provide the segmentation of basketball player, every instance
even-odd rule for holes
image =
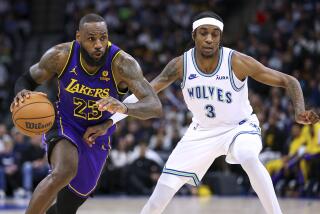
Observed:
[[[52,169],[51,173],[36,187],[26,212],[28,214],[74,214],[94,190],[96,186],[110,149],[110,135],[114,132],[115,128],[109,118],[114,112],[124,113],[142,119],[160,116],[162,109],[160,101],[150,85],[144,78],[137,62],[128,54],[109,41],[106,22],[103,18],[95,14],[89,14],[80,19],[79,28],[76,34],[76,41],[57,45],[47,51],[41,58],[39,62],[31,67],[29,71],[22,75],[17,81],[15,87],[16,96],[11,107],[16,106],[28,98],[36,86],[51,78],[57,78],[58,88],[56,107],[56,120],[55,125],[44,137],[48,147],[48,159]],[[119,101],[119,96],[125,92],[127,88],[139,98],[139,102],[132,104],[124,104]],[[109,105],[100,111],[96,102],[103,98]],[[57,196],[56,203],[47,210]]]
[[[157,93],[166,88],[176,80],[180,80],[183,96],[188,108],[193,114],[193,121],[183,137],[169,157],[153,193],[141,213],[146,214],[157,214],[162,212],[177,191],[186,183],[197,185],[215,159],[222,155],[226,155],[226,162],[233,164],[240,164],[249,177],[251,184],[267,213],[280,214],[281,210],[275,194],[270,176],[258,158],[262,146],[259,122],[253,111],[248,99],[248,90],[247,79],[250,77],[262,83],[273,86],[285,88],[291,99],[294,107],[296,123],[309,124],[319,121],[318,115],[312,111],[306,111],[302,92],[298,81],[293,77],[266,67],[251,57],[228,48],[220,46],[224,24],[221,18],[213,12],[203,12],[197,16],[193,22],[192,37],[195,43],[195,47],[169,62],[160,75],[153,80],[151,84]],[[120,114],[116,114],[111,117],[114,123],[125,117]],[[137,100],[134,96],[129,96],[125,102],[133,102]],[[103,100],[100,103],[102,109],[105,104]]]

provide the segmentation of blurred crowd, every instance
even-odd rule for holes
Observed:
[[[135,57],[139,62],[147,79],[152,80],[173,57],[180,55],[192,45],[191,34],[191,19],[197,13],[206,10],[211,10],[217,13],[227,22],[227,17],[233,12],[228,9],[232,1],[195,1],[175,0],[171,1],[127,0],[108,1],[102,0],[82,0],[78,1],[68,1],[65,13],[65,28],[62,41],[73,40],[79,19],[86,13],[96,12],[105,17],[108,24],[110,40]],[[262,0],[257,3],[244,32],[235,35],[235,40],[223,45],[254,57],[264,65],[294,76],[298,79],[302,87],[307,107],[320,112],[320,18],[320,3],[312,0],[299,1],[295,0]],[[294,197],[320,197],[320,124],[303,126],[295,123],[293,107],[284,90],[263,85],[250,79],[249,84],[250,91],[249,98],[262,128],[263,149],[260,158],[271,175],[278,195]],[[187,111],[178,82],[159,94],[164,110],[163,118],[144,121],[129,118],[118,123],[117,131],[112,138],[112,149],[98,189],[98,193],[119,194],[150,194],[170,153],[184,133],[191,121],[192,115]],[[28,196],[36,184],[49,171],[41,139],[24,137],[4,119],[0,126],[0,197],[9,194]],[[29,19],[29,8],[26,0],[18,0],[12,1],[0,0],[0,108],[2,114],[8,115],[8,107],[12,98],[12,85],[11,72],[18,72],[13,70],[14,62],[21,60],[15,50],[21,40],[27,39],[32,31]],[[218,159],[209,170],[208,175],[213,172],[236,176],[238,185],[243,186],[241,194],[253,194],[245,174],[239,165],[227,165],[223,159]],[[179,194],[199,194],[198,188],[184,187]],[[209,186],[210,191],[217,192]]]
[[[20,73],[19,72],[21,61],[21,51],[24,45],[24,41],[28,38],[31,32],[31,24],[29,18],[30,9],[27,0],[15,0],[11,1],[5,0],[0,0],[0,117],[3,118],[7,115],[8,105],[11,101],[13,93],[12,88],[14,82]]]

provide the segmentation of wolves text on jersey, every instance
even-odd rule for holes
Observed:
[[[217,87],[211,86],[194,86],[196,87],[187,88],[188,94],[189,95],[191,99],[203,99],[212,100],[216,98],[217,100],[218,101],[227,103],[231,103],[232,101],[232,93],[228,91],[224,91],[224,90]]]

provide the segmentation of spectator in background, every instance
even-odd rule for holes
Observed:
[[[19,166],[21,166],[24,160],[23,159],[23,158],[26,153],[29,146],[29,143],[26,136],[25,136],[21,133],[14,127],[11,130],[10,134],[11,134],[14,145],[14,147],[13,149],[16,157],[19,163]]]
[[[137,150],[139,152],[138,156],[131,164],[129,168],[128,177],[128,193],[133,195],[140,194],[147,195],[151,194],[152,191],[157,181],[160,176],[161,170],[161,166],[156,162],[150,158],[148,158],[148,148],[146,143],[142,142],[141,142]]]
[[[268,122],[263,125],[263,129],[264,131],[262,137],[262,141],[264,142],[263,149],[259,156],[259,158],[264,164],[274,159],[278,159],[282,156],[281,155],[285,153],[284,149],[284,145],[283,142],[285,142],[285,134],[281,128],[277,125],[277,121],[279,120],[278,116],[276,113],[272,113],[274,114],[269,115]]]
[[[308,126],[303,127],[297,124],[293,124],[292,131],[291,130],[292,138],[289,143],[289,154],[285,155],[279,159],[272,160],[266,163],[266,167],[271,176],[272,176],[273,182],[276,187],[276,191],[283,196],[298,196],[303,187],[305,180],[302,169],[301,168],[300,161],[303,156],[305,152],[306,146],[311,142],[311,138],[308,132]]]
[[[0,154],[0,171],[2,175],[0,178],[5,180],[0,181],[0,183],[2,186],[0,192],[2,190],[9,194],[13,192],[16,197],[16,195],[21,189],[21,178],[20,171],[17,158],[16,158],[14,153],[13,150],[13,142],[11,141],[5,141],[4,144],[4,149]],[[3,184],[6,184],[5,188],[3,188]],[[3,175],[4,172],[4,177]]]
[[[49,171],[49,167],[41,139],[41,136],[36,136],[32,138],[31,137],[30,143],[26,149],[22,158],[23,162],[22,167],[22,179],[23,187],[25,191],[23,194],[24,196],[29,197],[31,196],[31,192],[33,191],[33,187],[37,185],[44,177],[46,177]]]
[[[303,171],[305,182],[303,196],[312,197],[316,197],[320,196],[320,141],[320,123],[319,123],[312,126],[308,126],[306,130],[310,133],[311,140],[306,146],[300,165],[302,171]]]
[[[101,186],[108,192],[115,193],[124,193],[126,190],[127,168],[129,161],[128,145],[127,140],[125,137],[119,137],[116,146],[116,148],[112,149],[110,153],[110,162],[105,166],[107,167],[106,172],[103,173],[102,178]]]
[[[4,123],[0,123],[0,154],[4,152],[5,152],[5,144],[8,142],[12,142],[12,138],[11,137],[7,132],[7,128],[5,124]]]
[[[157,131],[155,135],[152,136],[150,141],[149,146],[150,149],[155,151],[164,161],[168,159],[171,149],[171,136],[168,135],[164,126],[160,126]]]

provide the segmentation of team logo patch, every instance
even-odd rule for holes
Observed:
[[[188,78],[190,80],[194,79],[198,77],[197,74],[190,74]]]
[[[103,72],[102,70],[102,77],[101,75],[100,80],[106,81],[106,82],[110,80],[110,78],[108,78],[108,71],[104,70]]]

